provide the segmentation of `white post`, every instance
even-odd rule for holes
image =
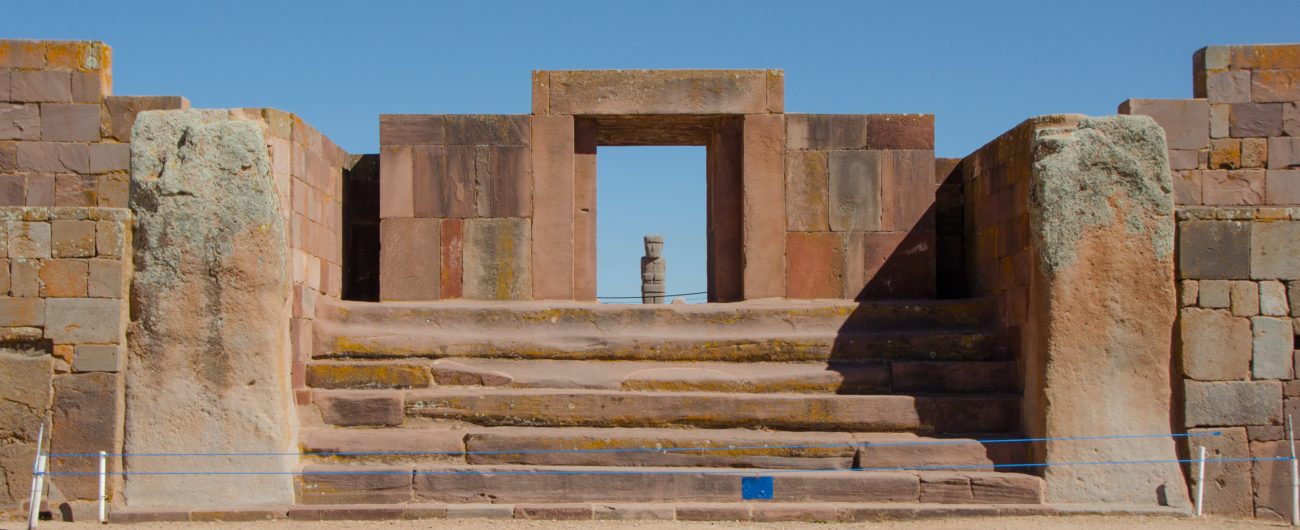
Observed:
[[[34,494],[32,498],[29,513],[28,530],[36,529],[38,523],[44,486],[44,475],[47,468],[47,461],[48,457],[44,455],[38,455],[35,476],[35,481]]]
[[[1287,430],[1290,452],[1291,484],[1292,502],[1291,525],[1294,526],[1300,525],[1300,469],[1298,469],[1295,448],[1295,442],[1293,430],[1293,424],[1291,416],[1288,413],[1287,420]]]
[[[1196,484],[1195,516],[1200,517],[1203,513],[1203,498],[1205,474],[1206,449],[1203,445],[1199,447],[1198,468],[1198,476]]]
[[[42,486],[40,479],[43,472],[42,457],[41,453],[43,446],[44,421],[43,420],[38,432],[38,438],[36,446],[37,450],[37,454],[33,463],[32,474],[33,472],[30,496],[30,504],[28,526],[28,530],[32,530],[36,527],[39,514],[39,491]]]
[[[98,519],[101,524],[107,523],[106,494],[107,456],[105,451],[99,451],[98,496]]]

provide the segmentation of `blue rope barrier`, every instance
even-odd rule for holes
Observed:
[[[186,475],[289,475],[297,476],[404,475],[428,476],[467,475],[582,475],[605,476],[640,475],[714,475],[737,476],[832,472],[901,471],[912,471],[1031,468],[1105,465],[1145,465],[1198,463],[1203,461],[1196,459],[1154,459],[1140,460],[1011,463],[1007,464],[945,465],[916,466],[757,470],[691,470],[687,469],[666,471],[552,470],[449,470],[445,471],[425,470],[302,471],[115,471],[105,473],[112,475],[163,476]],[[1204,459],[1204,463],[1220,463],[1274,461],[1289,461],[1294,458],[1288,456],[1275,457],[1252,457]],[[96,476],[97,472],[44,472],[45,476]]]
[[[553,449],[474,451],[423,451],[324,452],[167,453],[122,453],[104,455],[110,457],[272,457],[295,456],[446,456],[479,455],[599,453],[656,453],[795,449],[816,449],[862,447],[885,447],[947,445],[1025,443],[1165,438],[1191,438],[1223,435],[1220,430],[1203,433],[1176,433],[1063,437],[964,439],[886,442],[880,443],[872,442],[829,444],[780,445],[710,447],[626,448],[596,449]],[[55,453],[46,455],[50,458],[98,458],[100,453]]]

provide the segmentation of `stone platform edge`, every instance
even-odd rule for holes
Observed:
[[[284,507],[208,508],[187,510],[134,508],[123,508],[110,511],[109,522],[116,524],[159,522],[239,522],[280,520],[311,521],[458,519],[577,520],[660,520],[693,521],[792,522],[861,522],[960,517],[1123,515],[1183,518],[1192,516],[1188,510],[1166,507],[1079,504],[1057,505],[1022,505],[988,504],[949,505],[903,503],[836,503],[765,502],[761,503],[561,503],[477,504],[378,504],[322,505]]]

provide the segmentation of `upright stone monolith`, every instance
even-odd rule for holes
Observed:
[[[261,123],[240,119],[225,111],[150,111],[139,115],[132,132],[132,181],[130,203],[136,214],[135,258],[127,376],[126,453],[261,453],[295,451],[288,334],[290,285],[286,231]],[[204,456],[200,457],[127,457],[125,494],[127,505],[159,507],[286,505],[294,502],[293,481],[285,474],[131,475],[135,472],[161,471],[282,473],[293,470],[297,458],[278,456],[266,457]]]
[[[666,261],[662,256],[662,251],[664,240],[663,235],[646,235],[644,239],[645,250],[646,254],[641,258],[642,296],[644,304],[663,304],[666,291]]]

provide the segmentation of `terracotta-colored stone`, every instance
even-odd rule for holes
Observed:
[[[439,300],[440,275],[440,221],[436,219],[406,218],[395,218],[381,220],[380,295],[381,300]]]
[[[1198,205],[1203,204],[1202,185],[1204,171],[1196,170],[1189,170],[1187,171],[1176,171],[1173,175],[1173,184],[1176,204],[1181,205]]]
[[[39,106],[35,104],[18,104],[0,103],[0,139],[7,140],[38,140],[41,136]]]
[[[123,143],[98,143],[90,146],[89,161],[89,168],[91,173],[104,173],[120,171],[128,171],[130,167],[130,145]]]
[[[932,115],[909,114],[889,115],[841,115],[819,114],[790,114],[787,118],[788,145],[791,150],[819,149],[826,150],[889,149],[908,149],[933,150],[934,123]]]
[[[784,180],[786,143],[784,117],[780,115],[751,115],[744,118],[742,151],[743,183],[744,255],[743,286],[745,299],[777,298],[786,295],[786,270],[784,240],[786,226]]]
[[[1250,278],[1262,280],[1293,280],[1300,279],[1300,221],[1283,222],[1254,223],[1250,231]]]
[[[404,115],[380,114],[379,131],[381,148],[393,146],[426,145],[444,145],[445,139],[444,117],[440,115]]]
[[[404,217],[414,217],[413,156],[411,146],[385,146],[381,148],[380,163],[380,217],[384,219]]]
[[[87,144],[43,142],[20,142],[17,146],[17,154],[18,164],[21,169],[29,171],[51,173],[89,173],[89,149]]]
[[[331,363],[314,363],[307,366],[306,377],[307,384],[314,388],[341,389],[380,389],[428,387],[432,380],[428,369],[419,365],[396,364],[353,364]]]
[[[445,132],[444,144],[449,145],[480,146],[484,145],[503,146],[525,146],[530,144],[529,115],[485,115],[442,115],[442,119]]]
[[[1180,100],[1162,99],[1131,99],[1120,104],[1119,114],[1144,115],[1152,117],[1165,131],[1167,144],[1170,149],[1184,149],[1195,150],[1209,146],[1209,105],[1205,100],[1199,99]]]
[[[1282,413],[1281,384],[1275,381],[1235,381],[1205,382],[1187,381],[1186,386],[1186,423],[1187,427],[1218,426],[1266,425],[1279,423]]]
[[[131,131],[139,113],[152,110],[165,110],[186,109],[190,108],[190,103],[186,98],[177,96],[106,96],[104,100],[105,111],[101,117],[101,127],[103,131],[108,131],[111,137],[120,142],[129,142],[131,138]]]
[[[41,140],[48,141],[89,142],[100,140],[100,106],[96,104],[43,104],[41,108]]]
[[[94,343],[116,343],[121,341],[124,323],[123,307],[118,300],[82,298],[52,298],[46,302],[45,337],[57,344]]]
[[[86,297],[88,273],[86,260],[55,259],[43,261],[40,268],[41,296],[51,298],[63,298]]]
[[[791,232],[786,235],[786,258],[787,288],[786,297],[801,299],[838,298],[842,296],[844,281],[844,250],[840,234],[828,232]]]
[[[1242,145],[1241,163],[1243,168],[1264,168],[1267,164],[1267,140],[1264,138],[1243,138]]]
[[[1210,167],[1213,169],[1236,169],[1241,167],[1240,163],[1241,153],[1241,143],[1239,139],[1234,138],[1212,139],[1212,146],[1210,156]]]
[[[520,504],[514,506],[514,518],[522,520],[534,519],[543,520],[592,520],[594,516],[593,506],[589,504],[542,504],[536,505]]]
[[[441,299],[451,299],[460,298],[463,293],[463,227],[464,219],[442,219],[440,229],[439,275],[440,281],[439,295]]]
[[[1230,293],[1232,316],[1243,317],[1255,316],[1259,314],[1260,299],[1259,286],[1257,283],[1250,281],[1232,281],[1230,284]]]
[[[54,205],[64,207],[86,207],[95,206],[97,202],[96,188],[98,179],[92,175],[57,175],[54,179],[55,183],[54,194]]]
[[[534,100],[547,99],[548,114],[609,114],[616,115],[639,114],[760,114],[768,112],[768,72],[763,70],[677,70],[667,71],[623,70],[609,71],[580,70],[576,71],[548,71],[547,95],[534,94]]]
[[[1292,496],[1290,482],[1290,473],[1291,463],[1287,460],[1291,455],[1291,450],[1287,441],[1251,442],[1249,457],[1257,460],[1251,462],[1250,470],[1251,484],[1253,491],[1254,516],[1259,519],[1275,521],[1289,521],[1292,508]]]
[[[1300,137],[1273,137],[1268,139],[1268,169],[1300,169]],[[20,150],[20,164],[21,162],[21,148]]]
[[[1203,200],[1205,204],[1229,206],[1238,205],[1259,205],[1264,204],[1265,191],[1265,172],[1261,170],[1248,170],[1210,171],[1204,172],[1203,189]]]
[[[922,298],[932,296],[935,288],[935,252],[933,232],[915,231],[910,233],[902,232],[868,232],[861,234],[863,241],[863,289],[857,293],[852,293],[856,299]],[[852,233],[847,237],[856,237]]]
[[[532,120],[532,165],[533,169],[534,213],[532,221],[532,238],[531,274],[537,280],[532,283],[532,298],[537,299],[566,300],[574,297],[574,148],[574,120],[568,116],[534,116]]]
[[[1279,103],[1250,103],[1231,105],[1229,124],[1231,136],[1236,138],[1280,136],[1283,131],[1283,105]]]
[[[115,374],[100,372],[96,373],[58,375],[53,379],[54,391],[51,451],[62,453],[93,453],[118,446],[121,436],[120,421],[124,412],[122,404],[122,391]],[[67,476],[51,479],[68,499],[96,499],[98,477],[91,474],[98,469],[98,462],[92,458],[51,459],[52,472],[88,473],[80,476]]]
[[[1251,96],[1253,101],[1262,102],[1291,102],[1300,101],[1300,71],[1292,70],[1255,70],[1251,76]]]
[[[577,119],[575,123],[574,189],[574,299],[580,300],[596,301],[597,233],[597,157],[598,131],[595,121],[590,119]]]
[[[389,504],[410,502],[412,490],[412,471],[410,467],[388,466],[351,466],[343,472],[335,467],[310,465],[304,467],[299,482],[302,503],[310,505],[331,504]]]
[[[51,224],[51,255],[56,258],[82,258],[93,257],[96,252],[96,222],[88,220],[53,220]]]
[[[1210,103],[1250,103],[1251,73],[1247,71],[1222,71],[1220,72],[1208,72],[1205,77],[1206,89],[1205,95]]]
[[[11,100],[18,102],[72,102],[72,90],[71,77],[68,72],[32,70],[13,70],[11,74]]]
[[[1225,380],[1244,379],[1249,375],[1252,343],[1250,319],[1234,317],[1226,311],[1190,308],[1182,310],[1179,322],[1181,353],[1184,374],[1188,377],[1200,380]]]
[[[933,230],[933,210],[935,202],[934,173],[935,166],[933,152],[926,150],[899,150],[881,154],[881,229],[885,231],[904,231]]]
[[[461,218],[473,216],[475,209],[475,174],[474,164],[475,154],[473,146],[416,146],[412,148],[414,217],[452,217]]]
[[[1300,170],[1267,170],[1265,178],[1266,198],[1266,203],[1273,205],[1293,205],[1300,204]]]

